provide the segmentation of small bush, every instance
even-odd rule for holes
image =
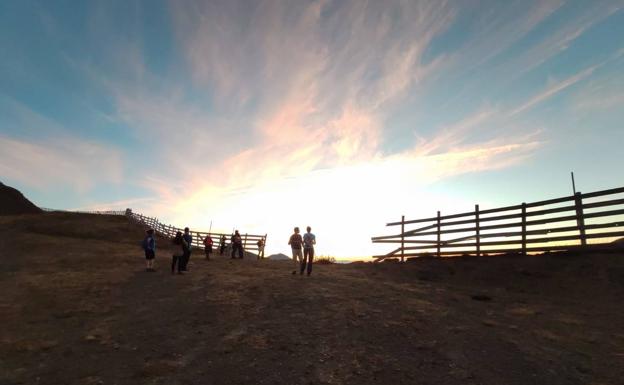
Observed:
[[[334,257],[328,256],[320,256],[317,258],[315,258],[314,263],[319,264],[334,264],[336,261]]]

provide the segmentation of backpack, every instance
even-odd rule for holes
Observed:
[[[146,251],[148,250],[148,237],[145,237],[142,242],[141,245],[142,249]]]

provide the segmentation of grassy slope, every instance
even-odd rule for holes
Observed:
[[[424,260],[407,264],[364,264],[317,266],[312,277],[291,276],[289,262],[232,261],[222,257],[209,262],[194,254],[191,274],[170,276],[165,265],[170,256],[166,243],[160,239],[157,260],[161,267],[157,273],[144,273],[142,253],[138,246],[143,231],[119,217],[50,213],[44,215],[0,217],[0,317],[0,384],[222,384],[375,384],[619,384],[624,376],[624,260],[621,255],[511,258],[474,258],[451,260]],[[491,297],[492,301],[477,301],[470,298],[477,294]]]

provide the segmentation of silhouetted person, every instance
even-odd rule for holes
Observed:
[[[184,241],[183,244],[182,268],[182,271],[188,271],[188,264],[190,259],[192,248],[192,235],[191,235],[188,227],[185,227],[183,236],[182,236]]]
[[[300,231],[298,227],[294,227],[294,232],[291,236],[288,243],[291,247],[292,251],[294,267],[292,274],[296,274],[297,270],[298,270],[299,266],[303,259],[302,250],[302,245],[303,241],[301,236],[299,233]]]
[[[234,259],[237,251],[240,259],[243,259],[244,252],[243,249],[242,239],[240,235],[238,230],[235,230],[235,234],[232,236],[231,241],[232,247],[231,258]]]
[[[302,274],[306,268],[307,263],[307,273],[308,277],[311,274],[314,256],[314,246],[316,243],[315,235],[311,232],[311,228],[309,225],[306,230],[308,231],[304,234],[303,239],[303,260],[301,264],[300,274]]]
[[[182,232],[178,231],[175,236],[173,240],[173,244],[180,247],[181,254],[179,255],[175,254],[175,251],[172,257],[171,271],[173,275],[177,264],[177,269],[179,274],[183,274],[183,257],[186,246],[184,245],[186,242],[183,237]]]
[[[146,271],[151,272],[155,271],[154,267],[154,263],[156,246],[154,235],[154,231],[155,230],[151,229],[146,230],[146,235],[143,241],[142,246],[144,250],[145,254],[146,264]]]
[[[210,259],[210,255],[212,252],[213,241],[210,235],[208,233],[204,240],[205,252],[206,259],[208,260]]]
[[[220,240],[220,246],[219,244],[220,250],[220,255],[223,255],[224,252],[226,247],[226,237],[225,235],[221,235]]]
[[[264,241],[265,240],[261,239],[257,241],[258,253],[258,259],[260,259],[264,257]]]

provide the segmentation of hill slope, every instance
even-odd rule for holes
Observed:
[[[42,210],[36,206],[26,198],[25,198],[21,192],[14,188],[7,186],[0,182],[0,215],[30,214],[43,212]]]
[[[144,231],[128,223],[124,217],[47,213],[0,218],[0,312],[3,321],[0,330],[0,383],[5,384],[370,384],[618,384],[624,376],[624,316],[621,305],[624,294],[624,259],[618,254],[583,257],[570,255],[521,258],[474,258],[447,260],[424,260],[406,264],[315,265],[312,277],[290,275],[290,262],[237,260],[217,256],[208,262],[197,252],[191,258],[190,275],[170,275],[167,266],[170,256],[169,243],[158,239],[157,273],[145,273],[139,242]]]

